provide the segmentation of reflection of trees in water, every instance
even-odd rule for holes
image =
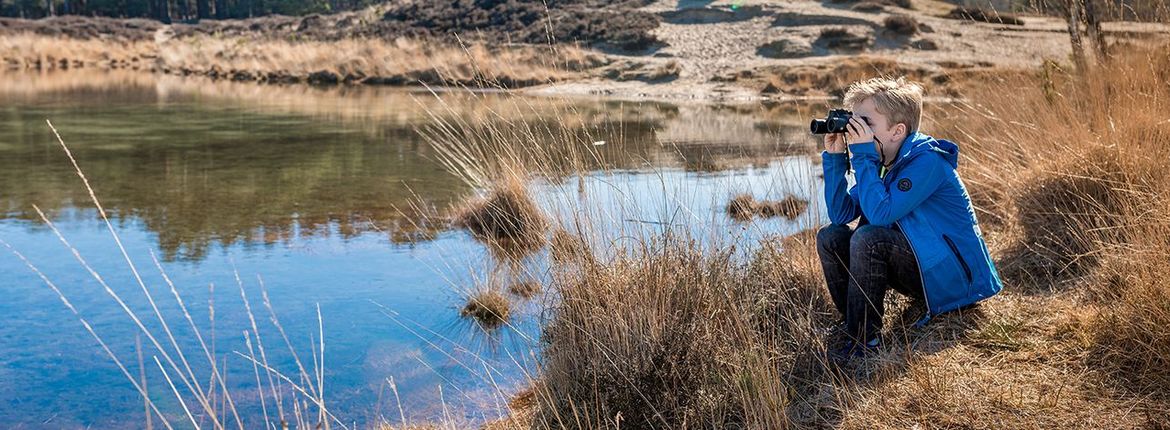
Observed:
[[[346,238],[369,232],[387,235],[396,244],[431,239],[448,224],[436,215],[471,190],[434,161],[435,154],[415,130],[429,123],[426,111],[461,117],[471,128],[500,129],[505,121],[521,121],[542,132],[550,147],[564,146],[566,140],[589,146],[596,153],[582,167],[628,169],[670,166],[692,169],[710,159],[718,169],[755,164],[799,147],[784,131],[793,122],[771,110],[754,114],[725,109],[684,107],[665,104],[526,98],[502,95],[478,96],[492,101],[449,97],[441,110],[433,100],[420,102],[400,91],[374,95],[360,92],[216,84],[207,88],[167,78],[166,84],[89,86],[71,80],[63,89],[23,95],[0,112],[0,204],[4,217],[36,221],[30,205],[37,204],[57,219],[73,207],[88,207],[88,196],[42,121],[52,117],[109,211],[121,222],[140,220],[148,231],[156,233],[165,259],[202,259],[213,245],[286,243],[301,237],[337,235]],[[573,167],[565,156],[558,161],[567,172]]]
[[[240,118],[253,130],[240,138],[203,141],[199,135],[169,135],[163,145],[152,142],[105,150],[92,133],[65,131],[82,166],[106,206],[117,219],[140,219],[146,229],[156,233],[165,258],[201,259],[212,244],[287,242],[294,237],[336,234],[347,238],[370,230],[402,225],[400,207],[413,198],[410,188],[433,202],[449,201],[466,190],[461,184],[424,158],[428,152],[409,128],[387,126],[376,133],[350,133],[311,126],[279,125],[280,130],[266,129],[265,118]],[[85,207],[85,191],[67,169],[68,162],[56,147],[38,148],[23,154],[24,165],[5,166],[0,191],[8,199],[9,216],[31,219],[31,204],[38,204],[54,212],[77,205]],[[49,171],[53,174],[23,175],[30,170]],[[392,237],[405,237],[394,230]],[[44,134],[35,141],[46,142]]]

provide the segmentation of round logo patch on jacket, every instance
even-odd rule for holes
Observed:
[[[910,190],[912,186],[912,182],[907,178],[903,178],[898,181],[897,186],[900,191],[906,192]]]

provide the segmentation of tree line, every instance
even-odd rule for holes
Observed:
[[[34,19],[55,16],[72,15],[113,17],[118,18],[146,18],[168,23],[175,21],[192,21],[200,19],[236,19],[275,14],[296,16],[317,13],[327,13],[358,9],[374,4],[378,0],[0,0],[0,16]]]
[[[295,16],[360,9],[387,0],[0,0],[0,16],[33,19],[63,15],[101,16],[119,18],[150,18],[166,23],[204,19],[237,19],[276,14]],[[1100,28],[1097,22],[1118,20],[1159,21],[1165,22],[1170,16],[1170,1],[1164,0],[950,0],[957,3],[978,7],[992,6],[995,10],[1030,12],[1069,18],[1071,22],[1086,21],[1091,31]],[[499,3],[509,3],[509,0],[482,0],[482,6],[490,7]],[[547,1],[552,6],[573,1]],[[540,0],[519,0],[519,2],[531,1],[540,3]]]

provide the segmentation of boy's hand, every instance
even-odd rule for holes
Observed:
[[[824,138],[825,151],[829,153],[844,153],[846,149],[844,137],[842,134],[826,134]]]
[[[870,126],[865,121],[855,115],[850,120],[847,126],[847,134],[849,142],[854,143],[874,142],[874,134]]]

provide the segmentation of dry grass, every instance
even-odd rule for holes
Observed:
[[[1024,25],[1024,21],[1012,13],[1001,13],[993,9],[964,7],[960,6],[953,9],[945,16],[948,18],[964,20],[970,20],[997,24],[1018,25]]]
[[[885,10],[886,6],[880,2],[870,1],[864,1],[855,4],[849,8],[850,10],[860,12],[872,13],[876,13],[881,12]]]
[[[1092,337],[1096,355],[1087,360],[1091,364],[1097,366],[1115,380],[1120,392],[1129,395],[1151,396],[1154,401],[1145,406],[1170,406],[1170,348],[1170,284],[1166,277],[1170,270],[1166,266],[1166,254],[1147,256],[1161,261],[1147,261],[1145,255],[1109,266],[1104,277],[1095,287],[1102,289],[1101,293],[1108,298],[1100,309],[1099,317],[1089,322],[1087,331]],[[1170,418],[1163,415],[1159,423],[1163,426],[1169,424]],[[1167,241],[1164,236],[1153,240]]]
[[[681,71],[681,67],[677,61],[671,60],[656,67],[646,78],[647,81],[652,82],[662,82],[678,78]]]
[[[814,329],[827,310],[816,273],[802,272],[773,246],[768,246],[750,262],[737,262],[729,250],[706,255],[693,242],[667,237],[638,251],[622,254],[606,264],[590,264],[579,270],[557,271],[557,290],[563,297],[544,333],[550,339],[543,355],[542,392],[537,395],[536,428],[720,428],[743,425],[753,428],[774,428],[788,424],[786,410],[801,382],[816,378],[821,371],[818,348],[821,342]]]
[[[499,255],[513,257],[524,257],[543,247],[547,242],[545,235],[549,222],[543,211],[533,199],[525,183],[521,179],[501,180],[485,196],[472,198],[469,202],[455,209],[453,217],[456,226],[467,229],[476,239],[488,245],[491,250]]]
[[[749,221],[756,216],[768,218],[781,216],[790,220],[795,219],[807,210],[809,202],[791,195],[778,201],[766,200],[756,200],[751,194],[738,194],[731,199],[727,206],[727,213],[734,220],[743,222]]]
[[[551,256],[555,264],[564,264],[574,262],[581,262],[590,256],[589,247],[585,240],[581,237],[573,234],[564,229],[557,228],[554,232],[550,244]]]
[[[727,211],[730,217],[738,221],[747,221],[752,219],[755,215],[757,211],[757,203],[754,197],[750,194],[738,194],[733,197],[728,204]]]
[[[144,41],[116,41],[92,39],[88,40],[29,34],[19,34],[0,37],[0,60],[7,69],[63,69],[93,67],[152,70],[159,48],[154,42]]]
[[[477,43],[464,48],[424,41],[401,39],[391,42],[374,39],[349,39],[333,42],[249,41],[201,36],[166,43],[160,47],[160,67],[181,73],[224,74],[234,79],[254,80],[262,77],[275,81],[283,80],[284,76],[306,80],[315,73],[337,81],[362,81],[368,79],[373,83],[455,83],[473,86],[488,86],[495,82],[507,87],[534,85],[562,79],[573,74],[559,70],[557,66],[584,54],[569,48],[553,51],[542,47],[494,48]]]
[[[460,312],[461,316],[474,320],[486,329],[494,329],[506,324],[511,313],[511,302],[501,293],[491,289],[474,293],[468,298],[467,302]]]
[[[514,283],[508,286],[509,293],[526,299],[531,298],[543,291],[543,287],[539,282],[531,281],[523,281]]]
[[[50,69],[93,67],[111,69],[132,69],[184,75],[201,75],[219,79],[278,83],[305,82],[319,84],[354,83],[401,85],[422,83],[511,88],[549,83],[577,76],[576,70],[602,64],[594,55],[573,47],[554,48],[538,46],[496,47],[477,42],[462,46],[426,40],[399,39],[392,41],[356,38],[330,42],[234,38],[198,35],[154,41],[109,41],[94,39],[75,39],[24,33],[0,38],[0,58],[8,68],[45,70]]]
[[[809,202],[794,196],[787,196],[779,201],[763,201],[759,202],[759,214],[763,217],[774,217],[781,216],[790,220],[795,219],[805,212],[808,208]]]
[[[1022,184],[1011,197],[1016,211],[1015,217],[1024,240],[1006,254],[1014,257],[1007,260],[1001,269],[1009,279],[1023,284],[1055,287],[1063,280],[1074,279],[1088,273],[1100,259],[1102,249],[1121,240],[1119,226],[1137,214],[1128,214],[1125,202],[1129,184],[1125,176],[1125,171],[1112,151],[1096,150],[1086,154],[1077,154],[1055,171],[1040,173],[1032,180]]]

